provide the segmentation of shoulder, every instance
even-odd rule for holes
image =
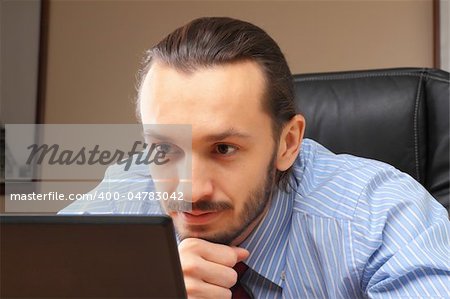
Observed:
[[[382,162],[344,154],[335,154],[316,142],[306,139],[303,143],[301,152],[293,168],[293,173],[296,183],[296,196],[293,208],[297,211],[324,217],[328,217],[360,222],[365,221],[370,213],[378,214],[389,207],[397,205],[420,205],[420,199],[426,198],[427,203],[435,202],[428,193],[420,184],[407,174],[400,171],[392,166]]]
[[[450,231],[450,223],[447,212],[429,193],[425,188],[410,176],[385,163],[346,155],[335,155],[316,143],[308,140],[294,168],[296,185],[294,202],[293,221],[297,227],[296,231],[304,238],[303,243],[310,242],[312,248],[331,248],[342,257],[346,267],[353,269],[354,276],[365,292],[375,292],[378,285],[380,291],[385,291],[383,284],[387,281],[398,278],[397,282],[411,279],[411,274],[428,268],[441,274],[443,269],[449,273],[446,253],[449,247],[448,238]]]
[[[125,162],[128,160],[119,161],[118,163],[111,165],[106,169],[105,174],[105,179],[123,180],[133,180],[141,178],[150,178],[150,173],[148,165],[142,164],[137,164],[135,155],[132,157],[133,161],[129,163]]]

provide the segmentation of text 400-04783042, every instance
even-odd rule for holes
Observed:
[[[131,201],[132,200],[165,200],[163,201],[172,200],[176,200],[183,201],[183,192],[157,192],[159,191],[151,192],[141,191],[139,192],[127,192],[126,194],[118,192],[104,192],[94,193],[94,198],[102,200],[122,200],[126,199]]]

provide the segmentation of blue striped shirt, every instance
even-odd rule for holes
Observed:
[[[386,164],[377,161],[346,155],[335,155],[313,140],[304,139],[301,151],[293,167],[289,193],[279,190],[275,193],[268,214],[251,234],[240,246],[249,250],[250,255],[246,262],[250,269],[245,273],[242,283],[257,298],[450,298],[450,224],[447,212],[421,185],[408,175]],[[158,214],[163,213],[157,201],[120,200],[116,201],[95,200],[91,201],[77,201],[60,212],[62,214]],[[135,192],[152,190],[152,183],[143,179],[146,169],[125,172],[117,165],[109,168],[102,183],[91,192]]]

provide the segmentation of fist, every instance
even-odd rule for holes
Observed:
[[[218,244],[195,238],[187,238],[182,241],[178,247],[180,258],[187,294],[189,299],[206,298],[222,299],[223,298],[231,299],[231,293],[230,288],[237,282],[237,274],[232,267],[237,263],[246,259],[249,255],[248,251],[241,248]]]

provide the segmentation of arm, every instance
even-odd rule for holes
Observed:
[[[365,247],[360,246],[355,254],[359,259],[365,261],[361,273],[361,285],[363,293],[370,298],[450,298],[450,225],[447,212],[423,187],[410,177],[397,171],[388,170],[377,174],[371,181],[364,192],[359,203],[362,207],[355,217],[356,221],[354,236],[360,243],[365,243]]]
[[[106,213],[109,211],[112,212],[111,202],[104,201],[94,198],[97,194],[105,193],[110,190],[109,181],[110,183],[110,175],[111,167],[108,167],[106,171],[103,179],[94,189],[86,194],[92,196],[93,200],[77,200],[58,212],[59,215],[89,214],[92,211],[96,211]]]
[[[127,171],[123,170],[123,165],[119,165],[115,164],[107,168],[103,180],[94,189],[87,193],[87,200],[77,200],[59,212],[58,214],[162,214],[158,201],[146,200],[141,200],[136,196],[143,192],[151,192],[155,190],[151,178],[148,174],[148,170],[145,165],[131,168]]]

